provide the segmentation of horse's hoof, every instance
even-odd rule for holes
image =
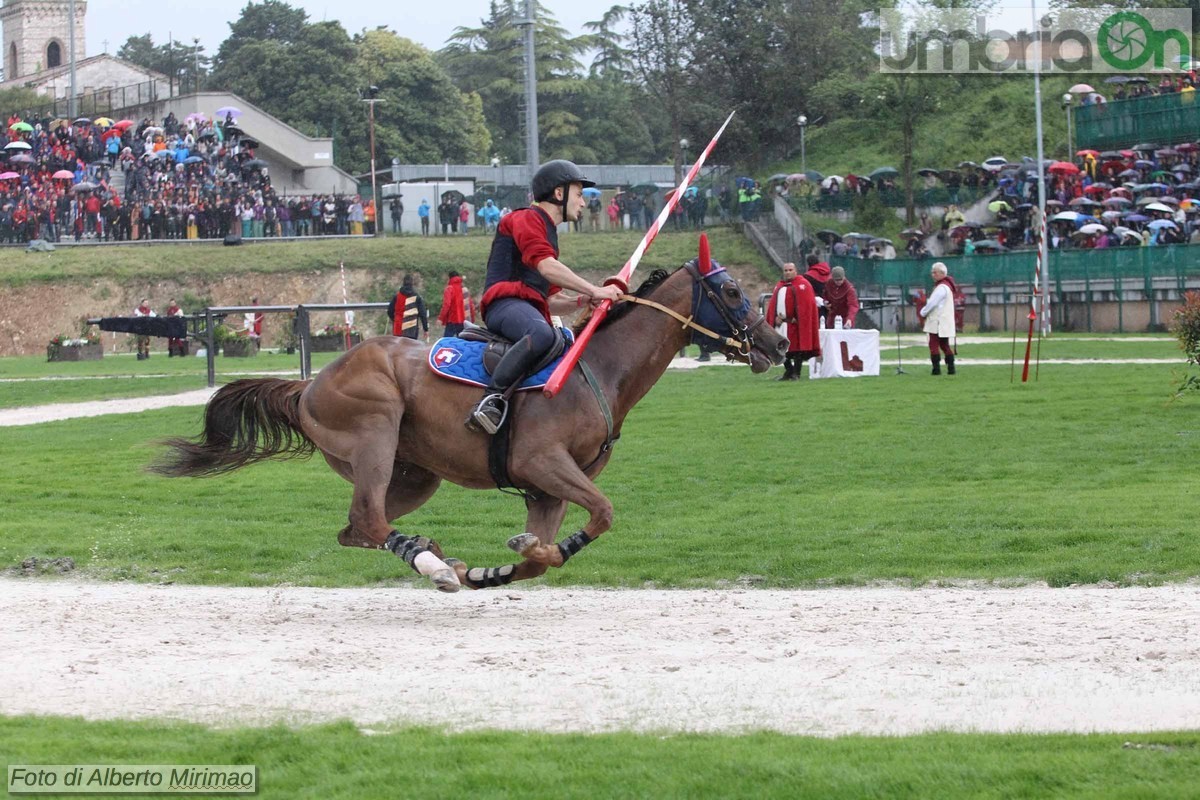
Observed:
[[[464,561],[456,558],[448,557],[443,560],[455,573],[463,588],[476,589],[467,578],[468,568]]]
[[[460,590],[462,586],[453,568],[449,568],[436,571],[429,576],[435,587],[440,591],[447,593],[454,593]]]
[[[540,545],[540,540],[534,534],[526,532],[513,537],[508,540],[507,545],[510,549],[523,556],[527,551]]]

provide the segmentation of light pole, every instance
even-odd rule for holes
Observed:
[[[503,166],[501,158],[496,154],[492,156],[490,163],[493,169],[493,180],[495,187],[496,202],[499,203],[501,199],[501,187],[503,183]]]
[[[372,85],[367,88],[367,96],[361,99],[368,105],[370,163],[372,194],[372,202],[375,206],[375,223],[372,235],[376,237],[380,236],[382,226],[379,224],[380,214],[380,205],[377,193],[376,174],[376,157],[374,123],[374,105],[378,102],[385,102],[375,96],[380,92],[377,86]]]
[[[200,86],[199,59],[199,38],[195,37],[193,38],[194,48],[194,63],[195,85],[195,92],[199,94]]]
[[[808,119],[806,115],[802,114],[797,117],[796,122],[800,129],[801,141],[801,173],[807,173],[806,162],[806,145],[805,134],[808,123]]]
[[[1063,93],[1061,100],[1061,104],[1066,113],[1067,124],[1068,148],[1067,161],[1071,160],[1074,156],[1073,143],[1072,126],[1071,109],[1073,97],[1070,93]]]

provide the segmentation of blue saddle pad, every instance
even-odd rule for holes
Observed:
[[[428,365],[439,376],[452,380],[485,388],[490,380],[484,368],[482,358],[487,343],[466,340],[455,337],[442,337],[432,345],[428,358]],[[525,379],[518,388],[518,391],[539,389],[545,386],[554,370],[563,358],[560,356],[543,369]],[[574,338],[570,329],[561,329],[569,345],[574,342]]]

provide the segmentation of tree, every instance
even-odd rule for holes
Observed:
[[[117,52],[117,57],[167,76],[173,87],[178,87],[180,91],[194,91],[209,72],[212,59],[204,53],[204,49],[197,38],[189,45],[173,39],[164,45],[155,46],[150,33],[139,36],[130,36]]]
[[[630,7],[631,36],[630,57],[646,91],[654,98],[668,123],[671,138],[670,149],[675,167],[676,184],[682,180],[682,156],[679,142],[682,137],[684,107],[687,102],[690,83],[688,72],[692,62],[693,19],[682,0],[643,0]]]

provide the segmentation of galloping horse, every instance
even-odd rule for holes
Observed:
[[[446,559],[437,543],[425,537],[399,534],[390,523],[424,505],[444,479],[475,490],[496,488],[488,463],[489,437],[463,426],[479,391],[438,377],[427,365],[429,347],[412,339],[385,336],[366,340],[326,366],[314,380],[242,379],[224,386],[208,401],[203,432],[196,440],[171,439],[167,458],[152,469],[167,476],[200,476],[224,473],[267,458],[305,456],[319,450],[332,469],[354,485],[348,525],[337,535],[340,545],[390,550],[444,591],[501,585],[542,575],[549,566],[557,567],[612,526],[613,506],[592,481],[608,462],[610,447],[628,413],[664,373],[674,355],[691,339],[703,335],[717,340],[719,349],[759,373],[782,361],[788,345],[758,314],[734,279],[720,265],[705,258],[693,260],[669,274],[658,270],[599,326],[584,356],[593,376],[586,380],[578,366],[557,397],[549,400],[539,392],[518,392],[511,407],[513,434],[507,467],[512,485],[528,491],[526,532],[508,541],[524,561],[496,568],[470,568],[456,559]],[[570,502],[590,513],[586,526],[555,544]]]

